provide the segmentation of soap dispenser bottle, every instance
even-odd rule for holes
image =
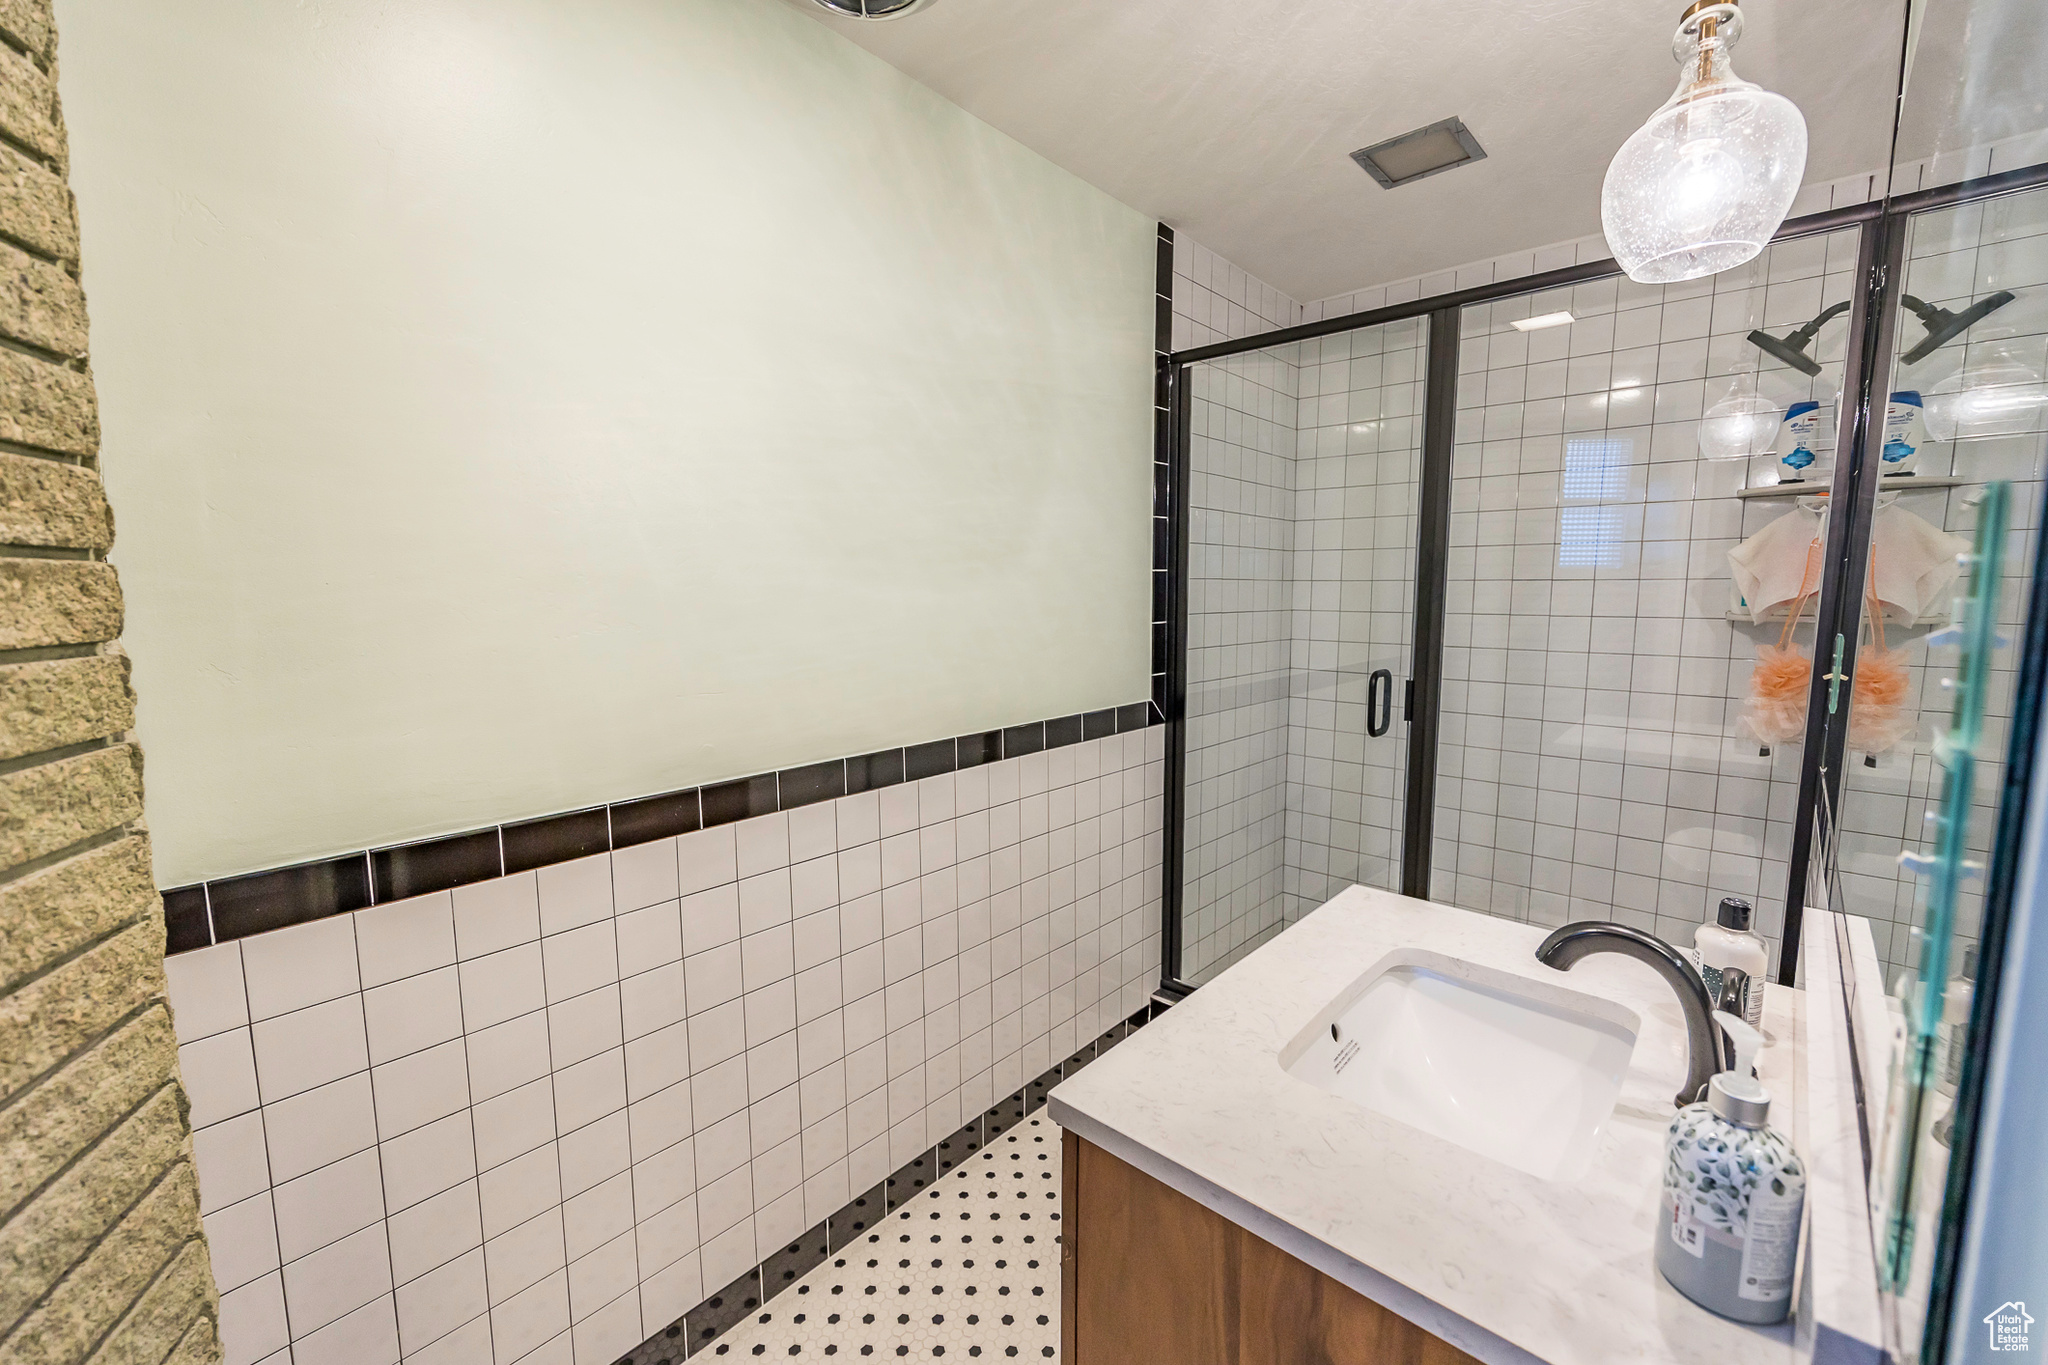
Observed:
[[[1751,1069],[1762,1036],[1734,1015],[1716,1010],[1713,1021],[1725,1031],[1737,1055],[1734,1068],[1711,1077],[1707,1100],[1680,1108],[1667,1133],[1665,1168],[1655,1258],[1659,1271],[1680,1293],[1709,1310],[1740,1322],[1765,1325],[1783,1321],[1790,1309],[1805,1186],[1803,1166],[1786,1139],[1767,1125],[1770,1097]]]
[[[1722,978],[1723,969],[1736,968],[1743,973],[1737,1012],[1752,1029],[1760,1030],[1768,952],[1760,938],[1753,932],[1753,908],[1749,901],[1727,896],[1719,902],[1715,923],[1700,925],[1695,932],[1695,954],[1710,999],[1720,1006],[1728,997]]]

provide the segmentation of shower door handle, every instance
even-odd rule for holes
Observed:
[[[1390,727],[1392,716],[1392,676],[1389,669],[1376,669],[1369,675],[1366,705],[1366,726],[1368,735],[1372,737],[1382,737]]]

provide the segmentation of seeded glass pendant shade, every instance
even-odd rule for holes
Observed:
[[[1676,92],[1624,144],[1610,164],[1602,190],[1602,222],[1608,245],[1631,279],[1644,283],[1669,283],[1711,275],[1750,260],[1761,252],[1786,216],[1803,177],[1808,139],[1803,118],[1792,101],[1736,77],[1728,53],[1741,31],[1741,14],[1735,3],[1702,3],[1687,9],[1672,45],[1683,72]]]

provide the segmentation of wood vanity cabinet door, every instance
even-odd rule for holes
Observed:
[[[1477,1365],[1473,1358],[1070,1132],[1064,1135],[1063,1301],[1062,1348],[1067,1365]]]
[[[1068,1131],[1063,1142],[1078,1150],[1077,1177],[1066,1192],[1065,1235],[1071,1242],[1072,1291],[1063,1307],[1075,1333],[1066,1360],[1071,1365],[1232,1365],[1237,1359],[1237,1228],[1199,1205]]]

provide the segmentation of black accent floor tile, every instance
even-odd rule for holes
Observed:
[[[1058,1085],[1061,1079],[1059,1067],[1056,1065],[1033,1080],[1026,1086],[1027,1112],[1035,1112],[1044,1105],[1050,1090]]]
[[[1169,593],[1169,574],[1164,568],[1156,568],[1153,573],[1152,620],[1161,621],[1170,619],[1168,608],[1170,600]]]
[[[1117,711],[1113,708],[1087,713],[1083,717],[1083,739],[1091,740],[1114,735],[1117,730]]]
[[[940,1141],[933,1149],[937,1163],[938,1174],[942,1176],[948,1171],[961,1164],[981,1148],[981,1120],[978,1114],[970,1122]]]
[[[1152,672],[1163,673],[1168,671],[1169,649],[1167,623],[1157,621],[1152,628]]]
[[[1167,463],[1155,463],[1155,479],[1153,512],[1155,516],[1169,516],[1170,508],[1171,468]],[[1160,432],[1164,431],[1167,419],[1163,414],[1159,420]]]
[[[697,789],[653,796],[611,805],[610,818],[613,848],[619,849],[695,831],[702,827]]]
[[[710,1342],[726,1330],[758,1311],[763,1302],[757,1267],[708,1298],[686,1315],[686,1333],[693,1355],[703,1345]]]
[[[957,767],[964,768],[995,762],[1002,757],[1002,731],[992,731],[979,734],[960,736],[955,741]]]
[[[954,771],[956,766],[956,741],[941,740],[906,747],[904,751],[905,776],[907,780],[914,781]]]
[[[825,1261],[829,1254],[827,1224],[820,1223],[771,1255],[761,1266],[762,1282],[768,1299],[772,1299]]]
[[[1162,672],[1153,674],[1152,683],[1152,708],[1163,715],[1167,702],[1167,694],[1168,680],[1166,674]]]
[[[1007,759],[1038,752],[1046,747],[1044,726],[1042,722],[1004,728],[1002,732],[1002,756]]]
[[[905,754],[902,748],[879,751],[846,760],[846,781],[849,794],[900,784],[905,780]]]
[[[1084,737],[1084,715],[1076,714],[1049,720],[1044,723],[1044,738],[1047,749],[1079,743]]]
[[[828,1226],[828,1246],[834,1253],[864,1236],[886,1216],[886,1186],[878,1184],[852,1200],[843,1208],[831,1216]]]
[[[1095,1055],[1093,1041],[1088,1045],[1077,1051],[1060,1064],[1060,1074],[1063,1079],[1077,1074],[1079,1070],[1093,1060]]]
[[[371,904],[367,858],[361,853],[340,858],[207,883],[216,943],[366,908]]]
[[[928,1187],[937,1176],[936,1148],[921,1153],[884,1181],[888,1209],[893,1212]]]
[[[504,875],[497,828],[370,851],[370,864],[378,903],[387,903]]]
[[[615,1365],[683,1365],[687,1344],[687,1318],[680,1318],[659,1331],[618,1361]]]
[[[204,948],[212,944],[211,931],[207,915],[205,889],[202,885],[165,891],[162,896],[165,922],[167,955]]]
[[[1014,1127],[1023,1120],[1028,1111],[1026,1091],[1020,1090],[998,1101],[996,1105],[984,1112],[984,1145],[992,1145],[998,1136]]]
[[[779,805],[786,810],[846,795],[846,761],[836,760],[782,771],[778,774]]]
[[[704,826],[710,827],[775,812],[778,808],[775,776],[770,774],[706,786],[700,789]]]
[[[511,874],[606,852],[610,847],[609,811],[605,806],[502,826],[505,873]]]
[[[1145,728],[1148,723],[1149,703],[1141,702],[1123,706],[1118,708],[1118,729],[1119,733]]]

